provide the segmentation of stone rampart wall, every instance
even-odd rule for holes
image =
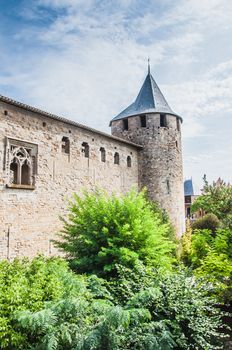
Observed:
[[[52,255],[57,253],[51,241],[61,229],[62,225],[59,216],[65,215],[68,201],[74,192],[81,193],[82,189],[92,190],[97,187],[102,188],[109,192],[123,193],[127,191],[133,186],[138,187],[138,152],[136,147],[103,135],[99,133],[56,120],[12,105],[1,101],[0,106],[0,258],[11,258],[25,256],[32,257],[38,253],[42,253],[46,255]],[[18,186],[9,187],[10,165],[8,159],[12,140],[33,144],[37,150],[36,169],[33,177],[34,185],[27,188],[14,188]],[[62,149],[62,137],[67,137],[69,141],[70,153],[65,153]],[[89,158],[86,158],[82,145],[83,141],[89,144]],[[102,146],[105,150],[106,161],[102,162],[100,149]],[[119,155],[119,164],[114,164],[114,155],[116,151]],[[127,166],[127,156],[131,156],[131,167]]]

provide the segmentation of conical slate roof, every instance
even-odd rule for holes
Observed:
[[[113,118],[111,122],[117,120],[122,119],[136,115],[152,113],[164,113],[173,115],[179,117],[182,122],[182,118],[172,111],[163,95],[151,74],[149,70],[146,78],[135,101],[119,114]]]

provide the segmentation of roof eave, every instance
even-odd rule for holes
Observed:
[[[110,139],[113,139],[122,143],[130,145],[139,149],[143,149],[143,146],[120,138],[95,129],[79,123],[57,115],[50,113],[20,102],[16,101],[15,100],[5,96],[1,95],[0,96],[0,101],[23,109],[52,119],[61,122],[66,123],[73,126],[92,132],[99,134]]]

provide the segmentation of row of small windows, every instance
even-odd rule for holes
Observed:
[[[147,126],[147,122],[146,115],[141,115],[140,118],[140,125],[141,127],[145,127]],[[123,119],[123,128],[124,130],[128,130],[129,128],[128,123],[128,119]]]
[[[166,114],[160,114],[160,127],[168,127],[167,118]],[[140,118],[140,126],[143,127],[147,127],[147,119],[146,115],[142,115],[138,118]],[[128,119],[123,119],[123,130],[129,130]],[[180,122],[179,118],[176,118],[176,127],[179,132],[180,130]]]
[[[62,140],[62,153],[70,154],[70,141],[68,137],[63,137]],[[82,145],[82,149],[81,147],[82,153],[83,153],[85,158],[89,158],[89,146],[87,142],[83,142]],[[105,148],[101,147],[100,150],[100,156],[101,162],[106,162],[106,152]],[[115,152],[114,157],[114,164],[120,165],[120,157],[118,152]],[[131,165],[132,161],[130,156],[128,156],[127,159],[127,166],[130,167],[131,167]]]
[[[119,153],[117,152],[115,152],[114,157],[114,164],[118,164],[118,165],[120,164],[120,160]],[[132,161],[130,156],[127,156],[127,167],[131,167]]]

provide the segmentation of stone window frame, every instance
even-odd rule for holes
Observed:
[[[37,174],[38,150],[38,144],[32,143],[31,142],[13,138],[9,137],[6,137],[5,148],[5,152],[4,169],[6,173],[7,182],[6,185],[7,188],[25,189],[29,189],[31,190],[35,189],[35,178]],[[27,183],[21,183],[25,181],[25,175],[23,172],[23,168],[24,166],[27,170],[26,177],[27,175],[28,179]],[[16,173],[12,174],[11,169],[16,164],[15,172]],[[13,175],[14,179],[11,179]]]

